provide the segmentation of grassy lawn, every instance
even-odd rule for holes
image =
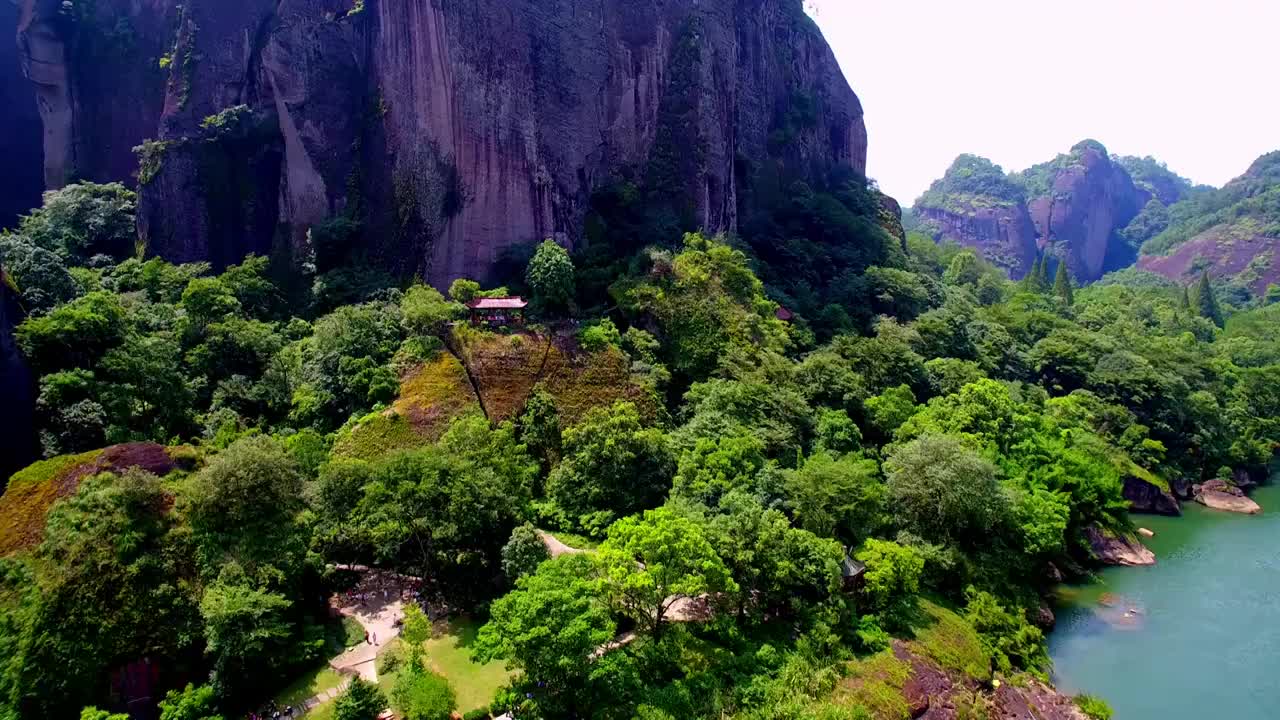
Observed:
[[[311,671],[300,677],[276,695],[275,700],[281,706],[291,705],[300,706],[302,701],[341,684],[343,677],[326,664]]]
[[[511,676],[501,661],[479,664],[471,659],[469,647],[473,642],[479,629],[479,624],[467,618],[457,618],[446,624],[437,624],[433,638],[425,643],[427,658],[431,668],[447,678],[457,693],[459,712],[465,712],[487,706],[492,702],[496,690],[506,683]]]

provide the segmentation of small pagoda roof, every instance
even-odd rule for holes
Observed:
[[[473,310],[504,310],[523,309],[527,307],[528,303],[522,297],[516,296],[509,296],[507,297],[477,298],[467,303],[467,307]]]

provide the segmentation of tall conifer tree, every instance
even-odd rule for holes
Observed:
[[[1202,273],[1197,289],[1197,308],[1199,315],[1210,320],[1219,327],[1224,327],[1224,321],[1220,307],[1206,271]]]
[[[1072,305],[1074,301],[1073,292],[1073,284],[1065,262],[1060,262],[1058,266],[1053,288],[1054,295],[1067,306]]]

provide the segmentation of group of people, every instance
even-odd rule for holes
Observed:
[[[283,718],[291,718],[295,717],[295,710],[292,705],[288,705],[282,708],[272,702],[262,709],[256,712],[249,713],[248,720],[280,720]]]
[[[355,586],[343,593],[342,598],[345,605],[350,606],[358,604],[364,606],[379,602],[385,603],[394,599],[417,602],[421,598],[423,584],[421,579],[387,573],[369,572]]]

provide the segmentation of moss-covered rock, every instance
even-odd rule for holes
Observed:
[[[75,493],[83,479],[103,472],[119,472],[136,467],[162,477],[180,469],[189,469],[196,460],[187,449],[167,447],[152,443],[128,443],[74,455],[59,456],[37,462],[14,474],[0,500],[0,556],[6,556],[38,545],[43,538],[46,513],[57,500]]]
[[[372,413],[340,432],[333,449],[334,456],[370,460],[401,450],[424,446],[438,440],[453,420],[471,412],[479,412],[480,406],[461,362],[448,352],[441,352],[434,360],[408,370],[401,379],[400,395],[390,408]]]

